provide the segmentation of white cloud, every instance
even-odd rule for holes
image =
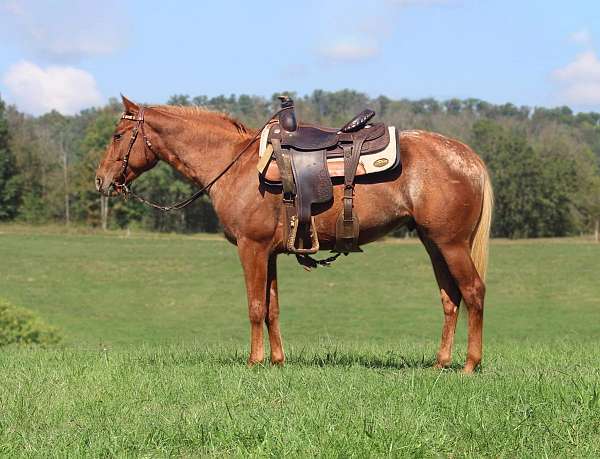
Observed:
[[[28,61],[22,61],[10,67],[3,77],[3,82],[9,90],[13,101],[23,111],[37,115],[45,113],[54,109],[65,115],[74,114],[85,108],[103,103],[103,99],[97,87],[94,77],[86,71],[77,68],[66,66],[50,66],[46,68],[42,68]]]
[[[379,47],[373,43],[359,43],[359,41],[351,40],[347,40],[345,41],[339,41],[328,46],[323,47],[320,51],[321,56],[329,60],[336,62],[352,62],[366,60],[375,57],[379,52]]]
[[[122,8],[115,0],[89,1],[60,0],[49,2],[42,2],[34,0],[0,0],[0,24],[0,39],[13,42],[38,57],[50,62],[66,63],[79,61],[84,58],[98,55],[109,54],[123,47],[125,40],[127,19],[123,17]]]
[[[575,32],[569,37],[571,42],[587,47],[591,47],[593,43],[591,34],[588,28],[584,28],[576,32]]]
[[[2,9],[9,13],[17,16],[21,16],[25,14],[22,4],[17,0],[7,0],[9,1],[5,1],[0,5],[1,9]]]
[[[555,71],[554,74],[556,78],[563,81],[582,80],[600,80],[600,61],[594,51],[587,51],[578,55],[573,62],[562,68]]]
[[[576,56],[575,60],[564,67],[556,70],[552,73],[552,77],[561,85],[560,96],[564,102],[576,105],[585,106],[597,105],[600,104],[600,60],[594,51],[587,51]]]

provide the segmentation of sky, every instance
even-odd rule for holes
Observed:
[[[72,115],[82,109],[103,104],[122,93],[136,101],[163,104],[172,94],[209,95],[248,94],[266,96],[286,90],[307,94],[316,89],[332,90],[354,89],[372,96],[385,95],[392,98],[477,98],[496,103],[552,107],[566,104],[577,111],[600,111],[600,0],[415,0],[201,1],[107,0],[83,1],[0,0],[0,98],[35,116],[53,110]]]

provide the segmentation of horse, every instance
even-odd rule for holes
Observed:
[[[99,192],[108,195],[124,191],[140,175],[163,160],[198,186],[206,188],[227,240],[236,245],[244,272],[251,335],[248,362],[250,366],[264,361],[263,331],[266,324],[270,346],[270,362],[275,365],[284,365],[285,357],[279,322],[280,311],[277,283],[277,256],[284,252],[281,191],[264,183],[257,172],[258,150],[257,134],[229,115],[202,108],[163,105],[141,106],[123,97],[124,113],[96,171],[96,187]],[[435,133],[417,130],[399,132],[401,166],[386,172],[376,179],[366,175],[356,182],[354,204],[360,223],[359,245],[374,241],[400,225],[415,229],[430,258],[439,289],[444,317],[440,345],[434,367],[443,369],[451,364],[453,342],[461,300],[468,312],[468,337],[466,361],[462,372],[471,373],[481,364],[485,282],[493,201],[493,189],[484,163],[471,148],[457,140]],[[315,224],[321,249],[332,249],[335,241],[336,222],[342,206],[343,185],[335,185],[332,204],[315,217]]]

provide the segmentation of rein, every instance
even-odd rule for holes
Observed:
[[[183,209],[198,199],[227,172],[242,156],[260,135],[264,128],[276,117],[283,111],[288,110],[289,107],[282,108],[275,112],[252,137],[227,165],[226,167],[204,186],[188,198],[170,205],[162,205],[151,201],[135,193],[130,186],[126,185],[126,174],[130,155],[139,133],[141,131],[144,143],[144,149],[148,148],[157,156],[156,152],[152,149],[152,145],[145,133],[144,128],[144,113],[145,107],[142,106],[137,116],[124,114],[120,118],[135,121],[137,125],[133,128],[127,151],[122,161],[122,170],[120,175],[122,178],[122,183],[115,183],[115,188],[122,193],[125,199],[131,197],[148,206],[164,212]]]

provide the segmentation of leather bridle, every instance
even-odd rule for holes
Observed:
[[[142,106],[139,111],[137,117],[133,115],[129,115],[125,113],[121,114],[121,119],[136,121],[136,124],[133,129],[132,132],[125,155],[123,155],[121,172],[119,175],[122,181],[121,183],[114,183],[115,188],[119,191],[128,191],[126,184],[127,171],[129,163],[129,159],[134,145],[137,139],[139,132],[141,131],[144,142],[144,148],[148,147],[152,151],[151,145],[144,131],[144,115],[145,107]]]

